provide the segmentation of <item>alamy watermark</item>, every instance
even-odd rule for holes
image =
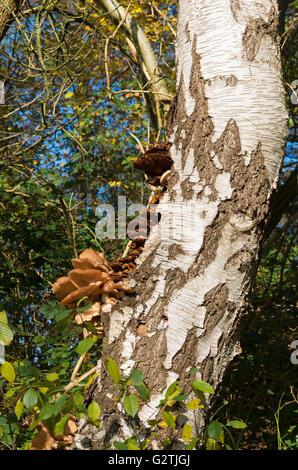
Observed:
[[[166,206],[159,204],[152,204],[147,207],[141,204],[134,204],[128,205],[125,196],[119,196],[117,212],[111,204],[101,204],[96,208],[95,215],[100,218],[96,225],[95,230],[96,236],[100,239],[123,239],[128,238],[133,240],[139,237],[148,238],[150,232],[155,228],[159,231],[159,236],[161,240],[166,240],[173,239],[176,241],[182,240],[185,242],[193,240],[194,236],[199,236],[201,235],[208,219],[206,203],[202,203],[195,201],[172,202]],[[162,226],[158,224],[161,214],[163,221]]]

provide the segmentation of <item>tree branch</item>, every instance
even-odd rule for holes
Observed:
[[[126,14],[125,9],[115,0],[96,0],[96,3],[109,14],[112,20],[117,24],[122,22],[121,27],[128,39],[127,43],[134,57],[137,48],[139,62],[143,73],[151,84],[154,91],[157,92],[157,99],[163,103],[170,101],[165,97],[169,93],[164,78],[160,75],[159,66],[154,51],[147,37],[136,21],[130,14]]]

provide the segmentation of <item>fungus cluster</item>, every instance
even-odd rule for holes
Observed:
[[[70,416],[68,421],[63,432],[57,436],[42,422],[37,423],[37,427],[38,433],[34,437],[30,445],[30,450],[71,450],[74,440],[74,436],[76,432],[78,427],[76,423],[77,419],[75,416]]]
[[[134,234],[138,234],[130,244],[127,255],[113,262],[107,262],[104,254],[92,249],[86,249],[79,257],[72,260],[73,269],[65,276],[58,278],[52,288],[62,306],[67,306],[72,309],[75,315],[75,320],[78,325],[84,326],[85,322],[92,322],[100,336],[104,332],[100,322],[100,312],[110,312],[112,307],[126,294],[130,294],[135,291],[122,282],[136,266],[136,260],[142,252],[145,241],[150,232],[152,221],[150,217],[151,211],[150,206],[158,204],[162,195],[162,191],[150,201],[148,206],[139,216],[138,221],[134,228]],[[135,168],[145,172],[148,184],[155,186],[166,186],[173,161],[169,155],[170,143],[161,143],[148,150],[133,163]],[[91,307],[84,310],[80,308],[92,303]],[[127,237],[132,237],[127,228]]]
[[[134,167],[139,170],[143,171],[146,175],[148,184],[155,186],[166,186],[170,172],[173,162],[169,154],[169,152],[171,145],[170,143],[160,143],[155,146],[149,149],[139,158],[134,162]]]
[[[119,268],[117,271],[108,263],[104,255],[92,249],[86,249],[77,259],[73,259],[72,262],[74,269],[69,272],[67,276],[60,277],[54,284],[52,288],[56,295],[61,305],[70,307],[75,312],[75,320],[78,325],[82,325],[86,322],[91,322],[97,326],[99,335],[103,330],[98,324],[100,320],[100,314],[101,310],[109,311],[114,304],[127,293],[134,293],[133,289],[125,285],[122,281],[124,274]],[[88,305],[91,301],[92,306],[86,310],[78,313],[78,303],[78,302],[85,298],[80,306]]]

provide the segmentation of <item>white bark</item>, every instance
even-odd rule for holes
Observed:
[[[174,162],[173,173],[168,189],[160,202],[161,222],[153,231],[139,260],[135,281],[142,284],[133,305],[113,308],[106,346],[108,354],[113,354],[123,373],[128,374],[136,367],[144,370],[146,380],[152,391],[151,402],[144,405],[139,414],[141,425],[158,414],[157,406],[167,386],[179,376],[187,383],[186,372],[195,365],[199,371],[192,379],[205,380],[217,388],[227,365],[238,352],[237,331],[238,320],[245,309],[258,258],[264,221],[268,218],[270,197],[278,179],[287,131],[283,89],[280,72],[278,41],[276,34],[278,14],[276,0],[212,0],[180,0],[177,51],[177,107],[173,125],[171,156]],[[125,415],[119,412],[117,419],[121,426],[112,436],[122,441],[134,433],[125,420]],[[187,413],[189,421],[199,434],[204,426],[203,415]],[[145,338],[138,335],[136,325],[139,321],[146,324],[148,333]],[[97,394],[100,401],[108,382],[99,378]],[[113,420],[107,424],[103,417],[102,429],[96,439],[99,443]],[[152,447],[161,445],[157,440]]]

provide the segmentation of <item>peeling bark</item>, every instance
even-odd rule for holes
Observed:
[[[181,438],[181,429],[186,421],[193,426],[194,432],[201,438],[205,424],[205,410],[191,412],[181,405],[175,410],[177,430],[166,429],[153,436],[146,420],[161,417],[157,406],[166,389],[174,380],[179,379],[184,392],[191,397],[191,381],[196,380],[208,381],[216,390],[229,363],[238,352],[239,322],[249,303],[249,296],[256,271],[266,223],[270,214],[270,200],[278,179],[287,131],[284,95],[280,72],[277,27],[278,12],[276,0],[266,0],[261,3],[244,0],[180,0],[177,42],[177,94],[168,129],[172,145],[170,153],[174,163],[167,190],[160,203],[161,220],[151,233],[131,280],[137,291],[136,297],[117,305],[104,319],[106,334],[103,347],[102,365],[110,356],[116,361],[122,373],[128,376],[135,367],[142,370],[151,395],[150,403],[143,403],[136,419],[130,419],[120,406],[114,407],[115,387],[103,366],[92,397],[102,408],[101,425],[99,431],[84,423],[77,441],[78,448],[82,448],[82,438],[92,435],[92,448],[100,449],[114,440],[125,440],[136,432],[138,424],[142,427],[142,436],[149,438],[149,448],[161,450],[163,438],[172,438],[172,448],[184,448],[185,444]],[[199,370],[194,377],[189,372],[194,366]]]

